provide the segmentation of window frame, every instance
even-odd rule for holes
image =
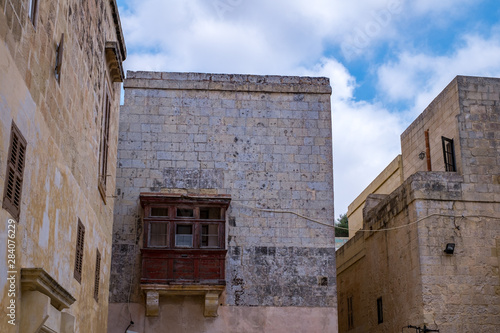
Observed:
[[[204,249],[219,248],[220,248],[220,246],[221,224],[216,222],[200,222],[199,225],[199,247]],[[204,238],[203,230],[203,226],[208,226],[208,229],[210,229],[209,225],[210,226],[214,226],[213,225],[217,226],[217,246],[212,246],[208,245],[210,237],[211,234],[209,233],[206,234],[207,240],[207,245],[203,245],[203,236]]]
[[[173,246],[174,248],[191,249],[195,248],[197,244],[196,243],[195,231],[196,227],[194,223],[190,222],[179,221],[175,221],[174,223],[173,234],[174,239]],[[186,245],[178,245],[177,236],[178,235],[191,235],[191,244],[190,246]],[[191,233],[189,234],[178,234],[178,227],[181,226],[187,226],[191,227]]]
[[[149,246],[147,247],[154,248],[162,248],[169,247],[171,243],[170,237],[171,233],[171,224],[167,221],[163,221],[153,220],[155,221],[150,221],[148,227],[148,233],[147,237],[148,239],[147,243]],[[162,224],[166,226],[165,242],[165,245],[152,245],[151,237],[151,233],[150,231],[152,228],[153,223],[154,224]]]
[[[24,179],[25,165],[27,146],[27,142],[14,122],[12,122],[11,129],[5,180],[4,189],[4,193],[2,203],[2,208],[8,211],[14,219],[19,220],[22,200],[22,191]]]
[[[205,200],[201,199],[190,202],[185,200],[170,200],[166,199],[165,202],[156,202],[149,204],[143,204],[144,208],[144,213],[143,217],[144,225],[144,248],[159,249],[198,250],[218,250],[225,249],[226,212],[230,199],[223,199],[228,201],[222,201],[210,202],[210,197]],[[178,225],[192,225],[192,246],[179,245],[176,239]],[[202,240],[203,225],[217,225],[217,245],[203,245]],[[152,241],[154,236],[153,232],[153,225],[158,223],[163,223],[167,224],[167,234],[165,245],[160,245]],[[200,218],[200,210],[207,208],[218,208],[218,218]],[[193,217],[177,216],[177,208],[184,209],[193,209]],[[158,216],[153,215],[153,212],[162,212],[157,209],[166,209],[166,215]],[[212,216],[217,213],[212,212]],[[143,200],[141,195],[141,201]]]
[[[444,161],[445,171],[450,172],[456,172],[457,170],[455,157],[454,140],[446,137],[442,136],[442,141],[443,155]]]

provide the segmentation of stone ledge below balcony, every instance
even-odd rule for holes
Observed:
[[[200,295],[205,297],[204,317],[217,317],[217,313],[219,304],[219,297],[226,287],[222,285],[173,285],[151,284],[142,284],[141,288],[146,297],[146,316],[158,316],[160,296],[187,296]]]
[[[48,296],[52,305],[59,311],[69,308],[76,300],[76,299],[42,268],[21,268],[21,287],[23,291],[38,291]]]

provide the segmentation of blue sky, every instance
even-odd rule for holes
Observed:
[[[400,152],[399,135],[448,83],[457,75],[491,76],[500,77],[500,3],[496,0],[306,0],[117,0],[129,56],[124,64],[126,70],[294,75],[329,76],[333,90],[332,103],[334,154],[335,208],[336,216],[347,211],[347,206]]]

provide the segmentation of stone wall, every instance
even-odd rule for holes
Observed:
[[[329,318],[311,327],[311,331],[336,330],[331,318],[335,316],[336,299],[334,245],[334,229],[301,217],[303,216],[333,226],[333,197],[330,98],[331,89],[327,79],[320,78],[182,73],[129,72],[125,85],[125,103],[121,110],[117,189],[118,198],[115,213],[111,299],[114,311],[129,299],[134,303],[144,304],[139,288],[140,266],[139,250],[142,245],[142,212],[138,201],[140,192],[176,192],[232,195],[227,219],[226,291],[221,300],[220,317],[209,327],[219,327],[222,319],[231,331],[238,312],[234,307],[261,307],[266,316],[284,316],[292,331],[301,325],[286,307],[312,308],[325,315],[327,310]],[[262,331],[258,326],[247,331]],[[148,325],[153,325],[153,319],[147,319]],[[122,278],[132,276],[131,280]]]
[[[117,42],[118,50],[116,62],[119,66],[126,55],[115,1],[40,1],[34,25],[28,16],[28,1],[16,0],[0,0],[0,187],[3,199],[11,125],[15,123],[27,142],[20,217],[16,227],[16,278],[17,326],[8,325],[6,320],[0,321],[0,332],[22,332],[21,319],[36,321],[41,313],[22,308],[23,296],[20,272],[22,268],[40,267],[76,300],[65,312],[75,318],[74,330],[78,332],[106,332],[109,276],[111,261],[111,243],[115,164],[111,161],[108,166],[108,190],[105,204],[97,189],[98,161],[105,80],[109,82],[112,107],[108,161],[116,160],[120,84],[114,82],[105,53],[105,42],[111,41]],[[83,258],[83,267],[81,284],[73,278],[78,218],[86,228]],[[0,251],[0,298],[3,310],[11,299],[8,295],[6,242],[2,239]],[[64,32],[64,44],[60,80],[55,78],[56,50]],[[100,286],[98,301],[93,298],[97,251],[101,253]],[[0,235],[4,240],[8,218],[12,216],[3,208],[0,212]],[[52,316],[45,323],[56,331],[66,329],[70,333],[69,327],[59,327]]]
[[[500,79],[496,78],[466,77],[457,77],[461,111],[459,118],[460,126],[460,140],[461,160],[465,182],[464,193],[466,199],[473,200],[500,202]]]
[[[446,88],[402,135],[403,168],[406,179],[402,186],[386,196],[368,196],[363,218],[363,228],[368,231],[360,232],[337,252],[339,303],[339,332],[348,332],[346,298],[354,297],[354,332],[375,332],[398,331],[409,325],[438,329],[442,332],[496,332],[500,326],[498,314],[500,308],[499,287],[499,251],[500,189],[497,181],[499,150],[498,139],[500,87],[500,79],[458,76]],[[454,139],[457,168],[457,172],[426,172],[426,161],[418,159],[418,152],[425,149],[424,131],[429,129],[432,170],[444,170],[443,153],[439,143],[441,135]],[[376,300],[382,296],[384,322],[378,324]],[[447,243],[456,244],[453,254],[444,253]]]
[[[362,229],[363,225],[363,208],[364,208],[367,196],[371,194],[389,194],[401,185],[403,180],[402,160],[401,155],[398,155],[363,191],[349,206],[347,214],[349,223],[349,237],[353,238],[357,230]]]
[[[454,140],[454,144],[456,157],[457,172],[462,172],[460,141],[458,120],[458,116],[461,109],[456,78],[450,83],[412,123],[401,135],[401,146],[403,170],[403,179],[406,179],[416,172],[421,171],[445,171],[443,152],[441,137],[443,136]],[[422,159],[418,158],[421,152],[427,153],[425,134],[428,130],[430,156],[431,162],[431,170],[427,169],[427,155]]]

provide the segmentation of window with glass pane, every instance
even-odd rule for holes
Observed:
[[[201,228],[201,246],[204,247],[218,247],[219,245],[218,225],[216,224],[204,224]]]
[[[201,207],[199,208],[200,212],[200,219],[220,219],[221,211],[220,207]]]
[[[151,210],[151,216],[167,216],[169,215],[168,211],[168,207],[152,207]]]
[[[193,226],[191,225],[178,224],[177,226],[176,224],[175,242],[175,246],[178,247],[193,247]]]
[[[168,224],[166,223],[151,223],[150,226],[150,237],[149,246],[156,247],[164,247],[168,245]]]
[[[190,217],[194,217],[194,210],[190,208],[177,208],[176,211],[176,216],[179,217],[186,217],[186,218]]]
[[[456,170],[455,156],[453,139],[445,138],[447,137],[442,137],[442,143],[444,158],[445,167],[445,171],[448,171],[455,172]]]

